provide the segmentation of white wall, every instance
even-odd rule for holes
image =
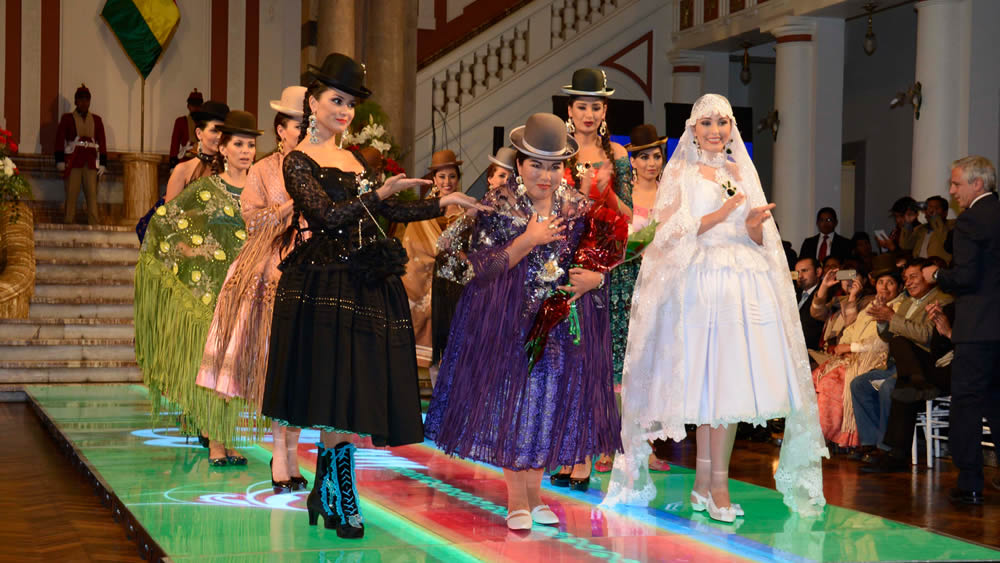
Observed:
[[[887,211],[896,199],[910,193],[913,128],[913,115],[911,106],[889,110],[889,102],[898,91],[906,89],[914,80],[917,18],[912,6],[903,6],[876,14],[873,27],[878,40],[878,50],[868,57],[861,48],[868,24],[863,17],[846,23],[843,101],[843,142],[866,141],[865,213],[866,224],[855,226],[870,231],[889,226]]]

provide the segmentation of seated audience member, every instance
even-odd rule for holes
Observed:
[[[818,286],[820,277],[823,271],[818,265],[816,259],[809,257],[799,259],[795,266],[795,270],[798,275],[796,282],[798,303],[803,332],[807,348],[814,350],[818,348],[823,325],[822,321],[813,318],[810,314],[810,310],[814,293]]]
[[[891,401],[884,442],[890,449],[886,454],[875,456],[869,464],[861,468],[862,472],[880,473],[906,471],[910,468],[910,453],[917,416],[925,407],[924,401],[949,394],[951,379],[951,363],[953,356],[951,337],[955,306],[953,302],[943,307],[935,302],[927,305],[927,313],[934,326],[929,352],[924,350],[908,339],[896,335],[890,342],[889,347],[897,366],[897,384],[891,395]]]
[[[916,214],[919,210],[916,202],[912,197],[904,196],[896,201],[890,209],[889,215],[894,221],[894,228],[890,232],[887,239],[878,239],[879,246],[889,252],[894,253],[902,252],[901,245],[901,240],[908,211]]]
[[[925,260],[918,259],[908,262],[903,273],[903,282],[908,294],[894,311],[889,307],[875,304],[869,307],[869,314],[877,320],[879,336],[888,343],[895,335],[907,338],[923,350],[928,351],[933,325],[927,315],[926,306],[936,301],[943,307],[954,299],[923,279],[922,266],[930,263]],[[881,441],[887,424],[892,392],[896,384],[896,366],[893,360],[887,366],[886,370],[874,370],[856,378],[851,384],[851,393],[861,446],[877,446],[882,449],[890,449]]]
[[[850,255],[853,247],[850,240],[834,232],[838,223],[836,211],[829,207],[823,207],[817,214],[816,222],[819,233],[804,240],[798,255],[800,259],[807,257],[815,257],[821,264],[829,255],[844,259]]]
[[[851,257],[863,265],[866,270],[871,271],[873,268],[873,262],[875,254],[872,247],[871,240],[867,232],[859,231],[853,235],[852,239],[853,249]]]
[[[951,261],[951,252],[945,248],[949,233],[954,228],[955,220],[947,220],[948,208],[948,201],[941,196],[932,196],[925,201],[924,215],[927,222],[923,224],[919,223],[915,212],[909,210],[906,214],[901,237],[901,246],[904,250],[911,251],[913,258],[920,258],[941,257],[946,263]]]
[[[875,281],[876,293],[874,297],[864,296],[865,277],[862,273],[852,280],[844,280],[850,286],[842,307],[842,316],[846,325],[837,344],[831,348],[832,357],[813,370],[813,377],[816,388],[821,428],[826,439],[843,448],[855,447],[860,444],[850,392],[850,384],[858,376],[877,369],[885,369],[888,357],[888,345],[879,337],[876,319],[869,314],[874,305],[897,308],[901,302],[899,277],[892,265],[873,273],[872,277]],[[818,291],[814,301],[814,311],[816,301],[821,299]],[[832,283],[824,278],[823,286]]]
[[[843,263],[843,259],[835,256],[829,256],[819,263],[825,271],[829,269],[841,269]]]

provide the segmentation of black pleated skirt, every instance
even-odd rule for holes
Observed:
[[[352,274],[346,265],[333,265],[320,268],[311,266],[319,256],[308,247],[318,246],[307,243],[303,252],[293,252],[282,265],[283,273],[276,293],[270,340],[269,360],[262,409],[263,414],[290,425],[321,428],[370,435],[376,445],[396,446],[421,442],[423,435],[413,328],[405,289],[399,275],[391,275],[376,283],[365,283]]]
[[[463,285],[435,276],[432,281],[432,319],[431,323],[432,331],[432,364],[438,364],[447,345],[451,322],[455,312],[456,307],[464,289]]]

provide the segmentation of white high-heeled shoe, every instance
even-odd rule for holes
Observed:
[[[720,508],[715,503],[710,492],[709,491],[707,506],[708,513],[711,519],[727,523],[733,523],[737,516],[735,506],[731,504],[728,506]]]
[[[509,513],[506,519],[507,527],[511,530],[529,530],[532,526],[532,514],[527,510],[517,510]]]
[[[534,523],[545,525],[558,525],[560,522],[558,516],[552,511],[548,505],[543,504],[535,507],[531,510],[531,515]]]
[[[690,500],[694,512],[701,512],[706,510],[708,502],[707,498],[692,490]],[[744,512],[740,504],[732,503],[731,505],[735,510],[736,516],[740,517],[744,516]]]

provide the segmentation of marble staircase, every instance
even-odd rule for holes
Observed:
[[[33,383],[102,383],[141,382],[141,374],[134,361],[133,276],[140,245],[131,227],[37,224],[35,228],[36,284],[28,319],[0,319],[0,388],[9,390]]]

